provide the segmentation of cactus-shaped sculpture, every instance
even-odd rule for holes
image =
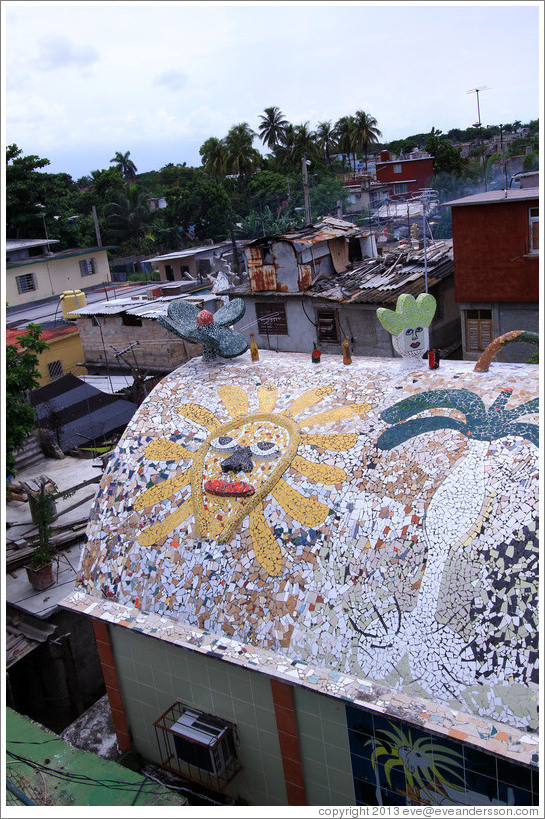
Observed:
[[[429,348],[429,328],[436,310],[436,301],[432,294],[419,294],[416,300],[411,294],[403,294],[398,297],[395,311],[384,308],[377,309],[377,317],[382,325],[393,337],[393,347],[404,360],[409,360],[421,359],[423,355]]]
[[[190,343],[203,343],[203,361],[210,362],[215,361],[218,355],[224,358],[234,358],[244,353],[248,348],[247,338],[229,327],[243,317],[245,310],[243,299],[237,298],[222,306],[214,315],[206,310],[201,310],[195,305],[182,299],[177,299],[169,304],[167,317],[158,317],[159,323],[167,329]]]

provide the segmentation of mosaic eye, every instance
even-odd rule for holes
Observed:
[[[213,449],[219,452],[226,452],[230,451],[235,448],[236,444],[236,440],[231,436],[226,435],[222,435],[212,441],[210,445]]]
[[[265,441],[259,441],[261,442],[256,442],[250,445],[250,451],[255,458],[267,459],[279,457],[281,453],[273,442]]]

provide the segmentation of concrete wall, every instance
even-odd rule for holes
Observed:
[[[82,252],[70,257],[61,259],[52,258],[48,260],[11,267],[6,270],[6,293],[5,298],[10,306],[29,303],[50,297],[52,295],[61,295],[65,290],[87,288],[111,280],[107,251],[87,252],[83,249]],[[33,274],[36,289],[23,293],[18,293],[16,277]],[[79,264],[83,259],[95,259],[96,273],[82,277]]]
[[[259,348],[290,352],[311,352],[317,336],[316,329],[312,322],[316,322],[316,311],[321,308],[337,311],[339,324],[339,342],[320,342],[319,347],[323,354],[342,354],[342,340],[345,336],[351,343],[352,356],[373,356],[390,358],[397,355],[393,349],[391,336],[382,326],[376,317],[377,304],[342,304],[316,298],[292,297],[276,299],[268,295],[260,297],[244,295],[246,310],[242,324],[253,331]],[[447,347],[461,336],[459,307],[454,301],[454,283],[450,282],[440,287],[435,295],[442,306],[440,317],[432,323],[430,339],[434,346]],[[289,335],[268,335],[259,333],[255,308],[255,301],[284,304]]]
[[[465,311],[472,309],[490,309],[492,314],[492,338],[496,338],[508,332],[516,330],[524,330],[539,333],[539,304],[514,303],[466,302],[460,304],[463,341],[463,358],[470,361],[479,359],[481,352],[468,351],[465,324]],[[515,342],[507,345],[500,350],[495,357],[495,361],[518,363],[525,363],[537,348],[524,342]]]
[[[124,326],[121,314],[112,316],[97,316],[100,326],[93,324],[93,316],[78,316],[77,325],[80,333],[86,367],[103,367],[108,366],[118,369],[128,369],[121,359],[117,360],[113,352],[120,351],[138,339],[138,346],[134,348],[134,354],[140,368],[157,372],[168,372],[184,363],[191,357],[202,354],[201,345],[187,343],[162,327],[155,319],[142,318],[142,326]]]
[[[52,339],[48,340],[49,349],[38,355],[38,363],[40,374],[40,387],[53,381],[49,373],[48,364],[60,360],[62,365],[63,375],[69,373],[77,376],[82,374],[86,374],[87,370],[84,366],[78,366],[79,362],[83,362],[83,352],[81,340],[79,333],[75,332]]]

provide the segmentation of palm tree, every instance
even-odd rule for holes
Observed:
[[[317,143],[323,152],[329,166],[331,166],[331,158],[330,153],[335,145],[335,131],[330,121],[325,121],[318,124],[316,132]]]
[[[259,135],[263,143],[271,150],[279,143],[281,143],[285,128],[289,124],[278,107],[275,106],[264,109],[264,114],[259,116],[261,123],[259,126]]]
[[[113,200],[105,206],[105,212],[106,218],[112,229],[119,236],[121,241],[132,240],[139,252],[141,248],[141,241],[146,232],[147,227],[153,219],[153,213],[150,209],[146,195],[134,184],[129,184],[121,191],[116,193]]]
[[[427,549],[426,566],[415,608],[398,619],[397,632],[393,638],[388,637],[389,647],[374,646],[375,658],[383,650],[394,665],[407,653],[414,679],[421,678],[429,692],[440,695],[448,691],[460,697],[466,685],[475,684],[475,659],[461,636],[450,630],[441,642],[443,632],[435,618],[446,564],[449,557],[459,559],[460,548],[471,538],[475,537],[486,516],[486,492],[487,476],[484,459],[490,442],[508,436],[521,437],[538,446],[538,425],[519,421],[520,416],[538,412],[539,399],[533,399],[509,410],[504,409],[513,390],[505,388],[487,410],[480,397],[467,389],[453,390],[433,390],[404,399],[381,413],[381,418],[394,425],[382,433],[377,442],[379,448],[389,450],[414,437],[441,429],[453,429],[466,436],[469,443],[467,455],[458,462],[435,492],[427,508],[423,525],[423,533]],[[447,416],[412,417],[436,408],[448,408],[463,413],[465,421]],[[449,527],[445,527],[445,512],[452,507],[456,498],[456,514],[451,517]]]
[[[252,172],[258,167],[261,158],[259,152],[253,148],[253,141],[255,134],[247,123],[239,123],[231,128],[224,140],[227,159],[227,170],[231,173],[244,177]]]
[[[136,175],[137,169],[133,161],[129,159],[130,155],[130,150],[124,154],[118,151],[117,151],[114,157],[110,161],[110,163],[114,163],[121,171],[125,180],[133,179]]]
[[[353,145],[355,150],[363,150],[365,157],[365,168],[367,171],[367,162],[369,145],[378,142],[378,137],[383,135],[377,126],[377,121],[374,117],[361,110],[356,112],[353,121]]]
[[[338,148],[340,152],[348,156],[349,162],[353,151],[354,116],[343,116],[335,124],[334,129],[334,133],[336,137]]]
[[[227,162],[227,153],[225,141],[214,137],[209,137],[203,144],[199,150],[205,170],[216,180],[225,173]]]

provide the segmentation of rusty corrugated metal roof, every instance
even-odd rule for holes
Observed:
[[[395,304],[399,295],[406,293],[416,296],[424,292],[425,278],[425,266],[427,260],[428,289],[432,288],[441,281],[454,273],[454,265],[452,253],[452,240],[435,242],[426,249],[426,260],[423,251],[403,246],[384,255],[365,260],[347,272],[318,279],[313,285],[302,292],[308,296],[343,303]],[[249,282],[229,290],[231,296],[255,295],[269,293],[279,296],[276,291],[251,291]],[[300,296],[301,291],[281,293],[283,297]]]
[[[319,223],[281,234],[273,234],[256,239],[248,244],[248,247],[258,247],[269,244],[274,241],[285,241],[291,243],[297,252],[322,242],[341,237],[363,236],[370,235],[370,231],[360,228],[353,223],[331,217],[328,217]]]

